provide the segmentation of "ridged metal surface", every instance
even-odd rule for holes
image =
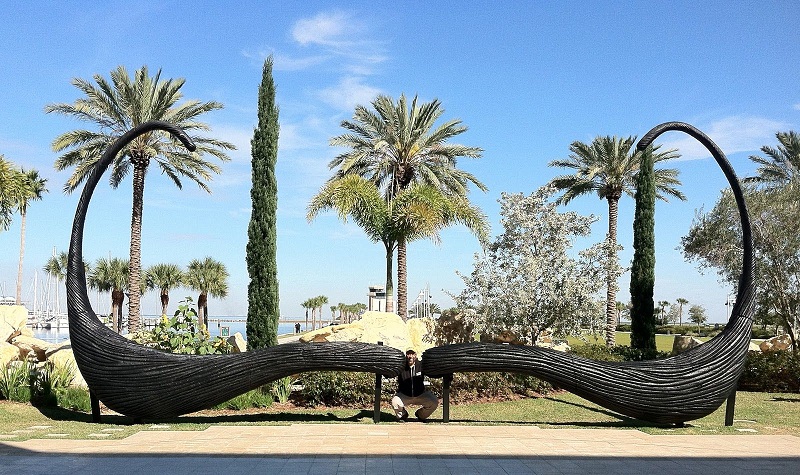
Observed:
[[[743,233],[742,273],[732,315],[724,331],[710,341],[677,356],[655,361],[618,363],[596,361],[544,348],[524,346],[472,343],[431,348],[423,353],[426,374],[439,377],[457,372],[504,371],[534,375],[595,403],[624,415],[651,422],[665,424],[681,423],[703,417],[715,411],[735,389],[742,371],[749,345],[754,307],[753,248],[749,218],[738,179],[722,151],[704,134],[689,124],[670,122],[655,127],[642,138],[637,147],[642,150],[652,143],[655,138],[667,131],[682,131],[697,139],[710,151],[725,174],[738,203]]]
[[[67,274],[67,293],[70,337],[77,364],[90,389],[110,409],[138,419],[171,417],[210,407],[276,379],[306,371],[335,370],[377,373],[390,377],[398,375],[405,362],[403,351],[393,348],[374,344],[341,342],[287,344],[239,354],[198,356],[169,354],[134,343],[112,331],[100,322],[90,304],[87,292],[82,250],[84,225],[91,197],[100,178],[119,151],[136,136],[158,129],[168,131],[190,149],[195,149],[190,139],[180,130],[165,122],[148,122],[135,128],[118,139],[105,153],[86,183],[77,208],[71,236]]]

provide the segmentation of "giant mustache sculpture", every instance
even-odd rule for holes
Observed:
[[[366,372],[395,377],[402,369],[405,359],[401,350],[375,344],[335,342],[286,344],[239,354],[195,356],[166,353],[137,344],[112,331],[99,321],[89,302],[82,251],[84,226],[90,200],[99,180],[118,153],[137,136],[158,130],[168,131],[190,150],[194,149],[191,139],[182,131],[165,122],[149,122],[136,127],[115,141],[104,154],[87,180],[77,207],[71,236],[67,272],[67,294],[71,343],[79,369],[93,394],[109,408],[136,419],[172,417],[210,407],[281,377],[308,371],[333,370]],[[656,361],[617,363],[595,361],[543,348],[475,343],[443,346],[429,349],[423,355],[427,375],[435,377],[448,376],[455,372],[506,371],[533,375],[621,414],[656,423],[679,423],[702,417],[716,410],[735,389],[748,348],[753,309],[752,243],[749,220],[737,178],[721,150],[699,130],[685,123],[667,123],[654,128],[639,141],[638,148],[643,151],[658,135],[670,130],[683,131],[700,141],[712,154],[728,179],[739,206],[744,236],[743,268],[736,301],[730,320],[724,331],[711,341],[678,356]]]

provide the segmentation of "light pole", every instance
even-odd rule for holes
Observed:
[[[726,298],[725,307],[726,305],[726,323],[728,322],[730,318],[731,308],[734,303],[735,303],[735,299],[732,294],[729,293]]]

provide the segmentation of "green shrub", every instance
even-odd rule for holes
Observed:
[[[658,351],[657,349],[640,349],[622,345],[618,345],[611,348],[611,353],[621,356],[624,361],[638,361],[658,359],[662,359],[671,356],[669,352]]]
[[[586,345],[577,345],[572,348],[570,352],[579,356],[595,360],[606,361],[639,361],[665,358],[671,355],[667,352],[649,349],[643,350],[623,345],[619,345],[609,348],[603,345],[588,344]]]
[[[87,389],[78,387],[67,387],[57,393],[57,403],[59,407],[70,410],[85,412],[91,412],[91,402],[89,392]]]
[[[211,339],[207,328],[199,321],[197,313],[193,306],[191,297],[186,297],[180,304],[172,319],[163,315],[158,324],[151,330],[144,330],[133,334],[132,339],[138,343],[167,352],[185,354],[225,354],[230,352],[231,346],[226,339],[218,337]]]
[[[286,403],[291,395],[292,390],[292,386],[295,384],[295,380],[290,376],[286,376],[288,377],[281,378],[273,382],[271,392],[277,402],[282,403]]]
[[[790,351],[774,351],[770,352],[749,352],[745,364],[744,370],[739,382],[739,389],[749,391],[778,392],[800,392],[800,356],[795,355]]]
[[[602,361],[623,361],[622,356],[612,352],[609,348],[604,345],[594,344],[588,344],[584,345],[576,345],[571,348],[570,353],[576,354],[576,355],[590,359]]]
[[[65,392],[73,380],[76,373],[76,369],[74,365],[56,366],[51,362],[48,361],[31,373],[31,379],[30,383],[31,393],[31,403],[35,405],[44,406],[58,406],[59,396]]]
[[[299,376],[304,389],[299,394],[300,403],[309,406],[323,405],[328,406],[363,407],[372,405],[374,401],[375,374],[369,373],[334,371],[313,372],[303,373]],[[388,384],[382,384],[382,395],[394,395],[396,385],[392,382]]]
[[[10,365],[0,372],[0,397],[11,401],[20,402],[29,402],[31,398],[30,385],[30,377],[31,365],[27,362],[22,362],[19,364]]]
[[[221,409],[240,410],[254,408],[263,408],[271,406],[273,402],[273,397],[270,391],[271,387],[265,386],[260,387],[235,397],[223,403],[214,406],[215,409]]]
[[[371,373],[331,372],[314,372],[300,374],[303,388],[299,396],[299,403],[309,406],[325,405],[330,406],[361,407],[370,407],[374,402],[375,375]],[[458,403],[481,400],[504,400],[543,394],[552,390],[552,385],[531,376],[508,373],[482,372],[480,373],[456,373],[450,387],[451,402]],[[395,378],[383,380],[381,394],[382,401],[388,401],[396,392],[397,386]],[[443,379],[430,379],[430,388],[441,399],[443,391]]]
[[[486,400],[510,400],[522,397],[530,397],[548,393],[553,390],[552,386],[548,383],[532,376],[521,374],[498,372],[477,372],[473,373],[455,373],[450,388],[450,401],[455,404]],[[443,379],[431,379],[431,389],[441,398],[443,391]],[[395,390],[395,385],[391,386]]]
[[[768,339],[776,336],[776,332],[774,328],[772,329],[767,329],[760,327],[753,326],[751,330],[751,339]]]

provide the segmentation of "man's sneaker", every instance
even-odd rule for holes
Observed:
[[[403,411],[403,413],[398,419],[399,422],[407,422],[409,416],[407,411]]]

